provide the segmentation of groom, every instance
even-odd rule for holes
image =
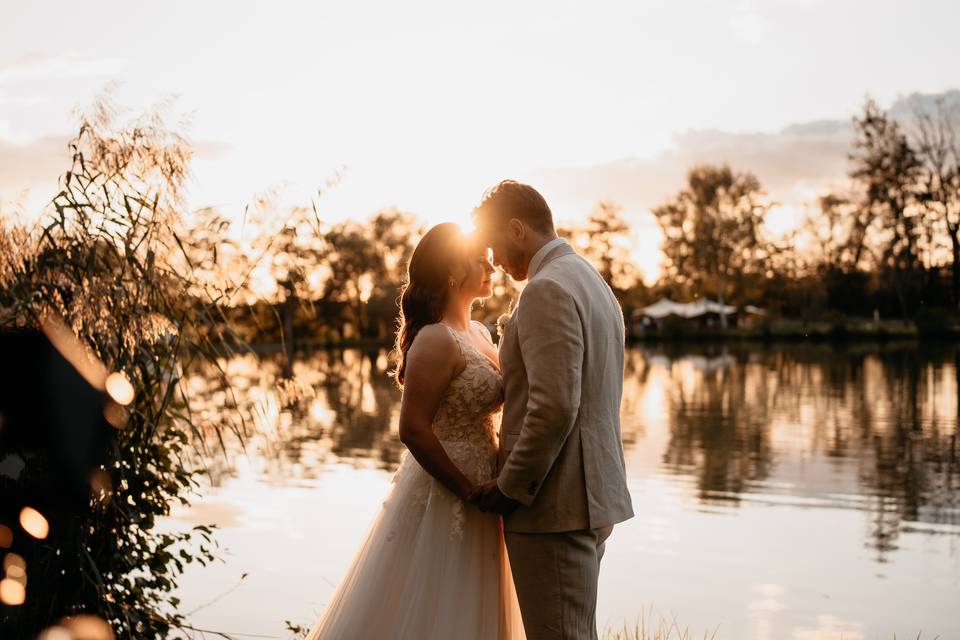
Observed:
[[[633,516],[626,480],[619,420],[624,368],[624,325],[621,307],[597,270],[556,234],[550,209],[541,194],[529,186],[507,179],[489,190],[474,213],[476,225],[493,252],[493,263],[517,281],[529,280],[501,334],[499,351],[506,395],[500,434],[499,477],[483,486],[478,499],[482,509],[504,515],[505,538],[527,638],[531,640],[597,638],[596,619],[597,581],[605,541],[614,525]]]

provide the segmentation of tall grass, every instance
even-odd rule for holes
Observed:
[[[655,615],[652,608],[648,611],[641,611],[639,618],[633,625],[625,623],[620,627],[607,627],[601,635],[604,640],[693,640],[700,637],[704,640],[715,640],[717,629],[710,633],[704,632],[703,636],[693,636],[687,627],[682,627],[675,617],[667,618]]]

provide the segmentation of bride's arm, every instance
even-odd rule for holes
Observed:
[[[408,350],[406,364],[399,422],[399,438],[423,469],[463,500],[470,499],[476,487],[450,459],[432,430],[432,424],[443,394],[453,378],[462,368],[463,360],[457,343],[442,326],[432,325],[422,329]]]

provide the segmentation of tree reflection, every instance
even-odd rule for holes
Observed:
[[[669,415],[670,437],[663,459],[668,468],[676,470],[694,470],[698,478],[699,497],[703,502],[724,501],[737,501],[749,482],[766,478],[772,463],[773,452],[769,440],[769,415],[772,400],[769,385],[764,384],[763,372],[747,366],[733,366],[732,356],[725,350],[706,349],[704,353],[668,360],[670,386],[667,391],[665,410]]]
[[[384,467],[392,469],[398,466],[403,449],[396,432],[399,407],[399,393],[386,372],[386,360],[381,351],[361,352],[348,350],[325,354],[328,376],[325,388],[328,405],[337,416],[328,433],[332,441],[332,452],[339,458],[376,460]]]
[[[960,524],[958,492],[957,431],[958,347],[942,345],[925,348],[909,345],[839,347],[802,345],[770,347],[709,347],[644,350],[644,359],[663,369],[667,382],[663,405],[669,427],[669,440],[662,457],[666,468],[677,474],[691,474],[697,479],[698,497],[703,502],[739,503],[748,493],[788,491],[828,507],[856,505],[868,511],[867,542],[882,562],[896,549],[898,536],[907,527]],[[844,478],[855,477],[856,487],[845,486]],[[856,490],[865,500],[848,495]]]
[[[242,437],[223,445],[222,450],[210,449],[202,462],[213,486],[236,474],[235,455],[245,454],[263,467],[260,471],[278,483],[316,478],[331,461],[393,469],[398,465],[403,448],[396,431],[400,395],[389,376],[387,351],[346,349],[299,353],[292,369],[293,377],[285,380],[286,358],[278,352],[237,358],[221,365],[229,385],[244,392],[237,395],[242,404],[227,395],[210,367],[199,367],[188,375],[189,387],[198,406],[200,421],[229,420],[234,415],[245,427],[233,430]],[[211,429],[202,432],[212,438],[215,432]]]
[[[959,348],[945,345],[923,349],[911,344],[833,346],[804,344],[768,346],[666,344],[627,351],[623,405],[623,441],[628,452],[664,436],[660,464],[670,473],[693,478],[699,503],[737,506],[748,500],[865,511],[865,541],[882,562],[897,548],[899,537],[905,530],[954,533],[960,522],[960,468],[957,458]],[[246,451],[273,483],[293,483],[318,477],[331,462],[395,470],[404,448],[396,435],[400,394],[388,376],[388,351],[347,349],[298,353],[290,384],[280,384],[284,360],[280,353],[238,357],[222,366],[237,395],[226,394],[213,373],[187,375],[189,389],[199,400],[199,424],[232,414],[246,417],[231,430],[246,436],[232,447],[236,452]],[[214,484],[235,473],[233,455],[220,455],[215,447],[206,464]]]

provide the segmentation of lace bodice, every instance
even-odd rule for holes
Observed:
[[[466,362],[465,367],[450,383],[443,395],[432,425],[433,430],[450,459],[472,482],[479,484],[496,477],[498,449],[498,422],[503,400],[502,378],[496,366],[473,345],[470,340],[444,324],[455,339]],[[393,479],[393,487],[385,502],[389,503],[391,496],[398,492],[405,495],[410,507],[423,510],[437,501],[448,504],[452,514],[449,534],[454,537],[461,537],[464,518],[464,503],[422,469],[412,456],[406,454]]]
[[[496,445],[497,439],[496,418],[503,403],[503,387],[501,375],[493,363],[474,346],[469,339],[446,325],[444,325],[457,342],[466,362],[464,370],[453,379],[443,395],[433,422],[433,431],[441,441],[457,441],[488,442]]]

